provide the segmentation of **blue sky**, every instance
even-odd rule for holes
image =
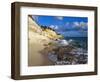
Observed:
[[[40,25],[47,26],[53,29],[57,32],[65,36],[70,37],[87,37],[88,23],[88,18],[86,17],[73,17],[65,16],[67,17],[61,16],[38,16],[34,15],[32,16],[33,18],[36,22],[37,23]]]

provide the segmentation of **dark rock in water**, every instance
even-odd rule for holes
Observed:
[[[56,54],[52,53],[48,55],[48,58],[53,62],[54,62],[55,65],[69,65],[73,64],[71,65],[78,64],[86,64],[87,62],[87,58],[88,60],[87,55],[81,54],[73,54],[68,52],[64,53],[66,52],[62,52],[62,53],[58,51]]]
[[[77,47],[71,45],[63,46],[59,46],[49,45],[49,47],[46,47],[44,50],[47,55],[48,55],[48,59],[52,62],[55,64],[53,65],[69,65],[82,64],[86,64],[88,60],[87,51],[85,49]]]
[[[57,55],[53,54],[54,53],[49,53],[48,56],[49,60],[50,60],[55,63],[56,61],[57,63]]]
[[[57,52],[56,53],[59,61],[64,59],[64,54],[68,54],[74,47],[70,46],[62,46],[64,47],[59,47]]]
[[[87,62],[87,58],[88,60],[87,55],[83,55],[85,54],[78,56],[78,60],[77,63],[80,64],[86,64]]]

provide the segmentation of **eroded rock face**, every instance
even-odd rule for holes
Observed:
[[[33,30],[31,31],[38,33],[42,33],[42,30],[40,26],[30,17],[28,17],[28,24],[29,30]]]
[[[54,30],[47,28],[44,29],[44,28],[40,26],[33,20],[31,16],[28,17],[28,22],[29,24],[28,25],[29,31],[32,31],[41,35],[50,39],[55,40],[61,38],[62,38],[62,36],[57,34]]]

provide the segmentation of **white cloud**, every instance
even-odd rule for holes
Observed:
[[[56,24],[55,29],[58,29],[58,26]]]
[[[58,26],[56,25],[50,25],[49,27],[56,30],[58,29]]]
[[[80,26],[83,28],[87,26],[87,23],[83,22],[80,22]]]
[[[76,26],[79,27],[80,25],[80,23],[78,22],[74,22],[73,24],[75,28]]]
[[[54,25],[51,25],[48,27],[53,28],[54,28]]]
[[[64,17],[60,16],[55,17],[60,20],[63,20],[63,18]]]
[[[73,26],[75,27],[79,27],[82,28],[87,27],[87,23],[83,22],[73,22]]]

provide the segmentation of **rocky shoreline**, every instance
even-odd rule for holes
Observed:
[[[66,42],[68,44],[64,45],[65,44],[61,45],[60,44],[58,40],[58,44],[60,45],[55,44],[57,45],[52,44],[48,44],[50,45],[44,49],[43,52],[47,51],[45,52],[47,53],[43,53],[47,55],[48,55],[48,59],[52,62],[53,62],[54,65],[67,65],[82,64],[86,64],[87,63],[87,59],[88,55],[87,57],[87,51],[82,48],[75,47],[71,45]]]

